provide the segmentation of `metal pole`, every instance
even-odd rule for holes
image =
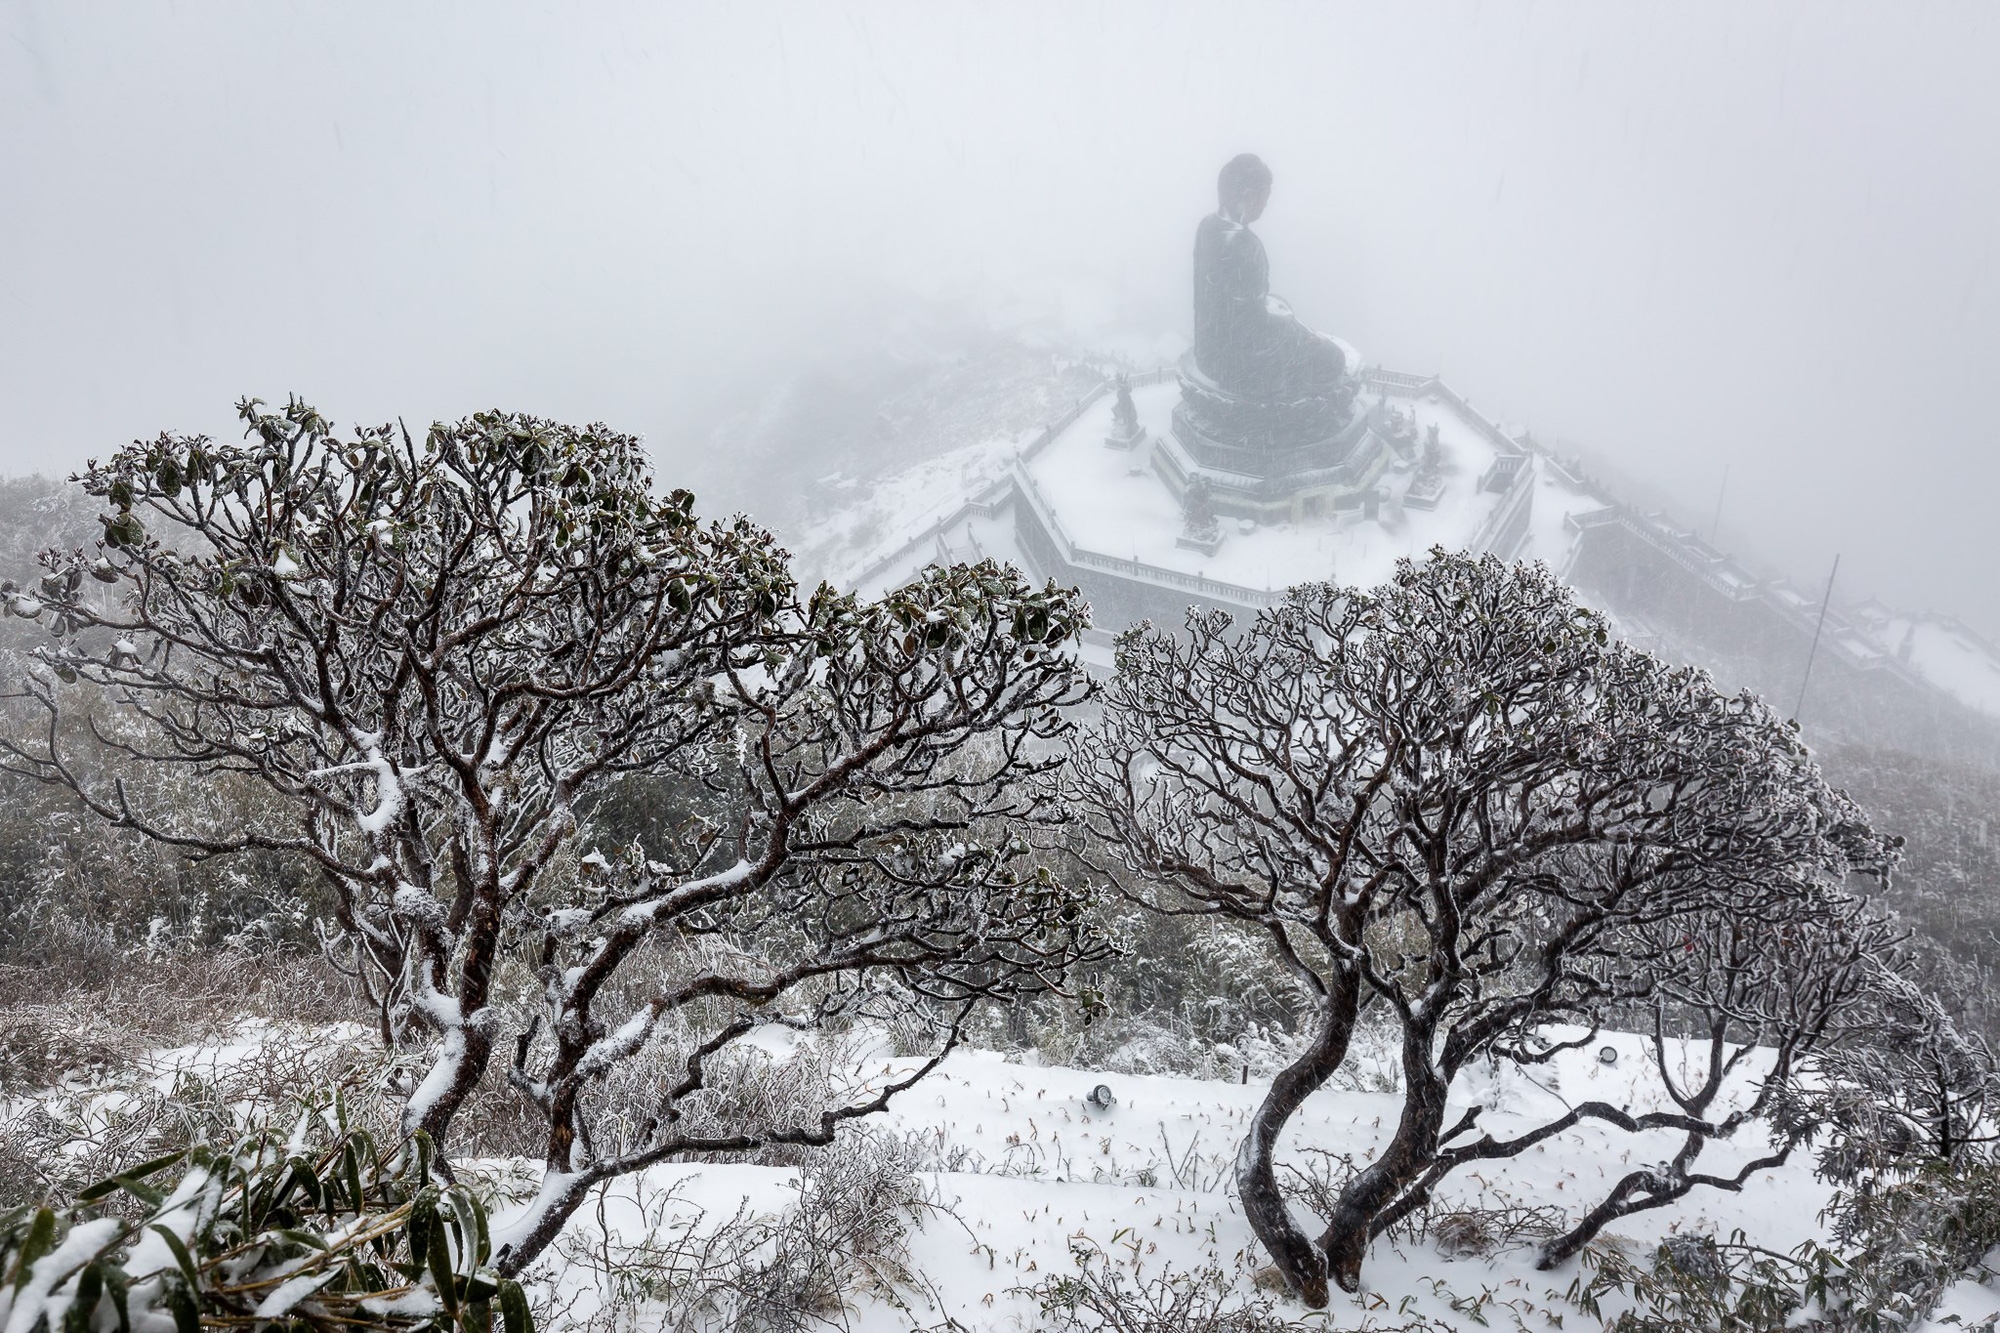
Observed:
[[[1836,554],[1827,584],[1804,672],[1792,719],[1795,725],[1798,721],[1817,648],[1830,602],[1831,591],[1837,574],[1840,556]]]

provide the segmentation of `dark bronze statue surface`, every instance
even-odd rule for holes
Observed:
[[[1227,393],[1262,402],[1281,403],[1337,396],[1343,380],[1345,357],[1337,343],[1302,325],[1270,291],[1268,259],[1262,243],[1248,225],[1261,215],[1270,195],[1271,174],[1260,160],[1246,153],[1225,165],[1219,183],[1219,209],[1199,223],[1194,254],[1194,325],[1196,358],[1202,373]]]
[[[1352,409],[1360,385],[1342,344],[1301,324],[1269,289],[1269,265],[1262,243],[1250,228],[1270,200],[1271,172],[1256,156],[1245,154],[1226,164],[1218,182],[1219,211],[1200,222],[1194,253],[1194,346],[1181,363],[1182,402],[1175,407],[1173,435],[1193,464],[1257,480],[1262,491],[1359,481],[1370,459],[1358,450],[1366,420]]]

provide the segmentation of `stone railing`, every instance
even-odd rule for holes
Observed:
[[[975,517],[992,517],[1007,505],[1012,487],[1011,477],[1005,477],[987,487],[978,497],[963,503],[886,552],[871,559],[854,578],[855,584],[866,585],[886,571],[907,559],[922,547],[933,543],[950,529]]]
[[[1504,453],[1499,455],[1480,477],[1477,485],[1480,491],[1501,490],[1511,490],[1526,467],[1528,456],[1524,453]]]
[[[1527,455],[1503,455],[1481,480],[1481,490],[1492,489],[1491,481],[1500,480],[1502,497],[1469,538],[1468,549],[1478,552],[1490,551],[1509,560],[1519,549],[1519,539],[1525,536],[1525,519],[1520,515],[1524,506],[1532,503],[1533,470]],[[1497,550],[1509,526],[1517,524],[1523,527],[1506,550]],[[1501,469],[1502,463],[1512,463],[1511,467]]]
[[[1744,577],[1724,577],[1724,568],[1734,566],[1718,553],[1695,549],[1668,528],[1642,517],[1623,504],[1611,504],[1600,509],[1569,515],[1564,524],[1578,535],[1589,529],[1607,526],[1622,527],[1672,562],[1687,571],[1715,592],[1732,601],[1771,600],[1768,589],[1744,571]]]
[[[1365,368],[1360,376],[1365,382],[1388,388],[1412,393],[1420,391],[1437,382],[1436,377],[1391,371],[1379,368]]]

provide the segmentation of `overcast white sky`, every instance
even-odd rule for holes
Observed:
[[[1999,495],[2000,22],[1988,4],[772,4],[79,4],[0,0],[0,472],[60,471],[162,427],[228,432],[233,398],[300,391],[341,420],[454,416],[488,405],[614,422],[650,439],[666,479],[725,393],[839,330],[845,302],[878,284],[981,302],[1032,289],[1135,329],[1186,330],[1191,235],[1226,156],[1259,151],[1278,175],[1264,232],[1278,288],[1304,316],[1393,368],[1441,371],[1488,412],[1588,446],[1707,512],[1728,466],[1725,523],[1811,581],[1839,551],[1846,588],[2000,627],[1993,515]]]

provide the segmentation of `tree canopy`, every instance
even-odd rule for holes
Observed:
[[[335,895],[327,948],[367,989],[383,1039],[429,1053],[401,1116],[405,1135],[428,1135],[447,1174],[453,1116],[488,1077],[504,1077],[544,1121],[550,1186],[495,1253],[507,1273],[532,1260],[596,1181],[685,1153],[828,1141],[839,1123],[880,1110],[950,1050],[976,1000],[1054,987],[1071,963],[1101,953],[1077,894],[1030,866],[1018,827],[1047,808],[1022,782],[1060,761],[1070,705],[1088,692],[1072,648],[1087,613],[1077,596],[990,564],[933,571],[877,600],[794,586],[785,552],[750,521],[702,522],[687,491],[658,494],[633,437],[495,411],[413,435],[388,426],[340,433],[310,405],[248,403],[244,444],[165,435],[91,464],[81,481],[105,505],[99,549],[48,552],[40,585],[13,600],[51,631],[25,693],[47,720],[38,738],[0,738],[5,767],[68,789],[99,817],[201,858],[258,849],[309,857]],[[839,1090],[825,1106],[719,1114],[711,1083],[753,1031],[825,1028],[898,1015],[919,1017],[933,1034],[923,1059]],[[262,817],[224,828],[143,800],[111,770],[80,761],[64,719],[104,705],[140,724],[92,731],[112,761],[251,779],[273,796]],[[580,802],[633,773],[674,779],[689,803],[661,846],[590,851],[578,845]],[[602,1134],[591,1104],[622,1064],[644,1055],[671,1068],[643,1126]],[[521,1030],[503,1030],[508,970],[533,978],[540,1015]]]
[[[1448,1127],[1445,1101],[1455,1079],[1479,1057],[1538,1064],[1555,1049],[1541,1035],[1551,1024],[1594,1024],[1650,1002],[1704,920],[1772,930],[1851,932],[1858,909],[1842,888],[1851,871],[1882,871],[1894,853],[1849,799],[1827,786],[1793,729],[1756,698],[1722,694],[1700,670],[1671,666],[1621,643],[1545,569],[1437,551],[1374,591],[1305,584],[1239,630],[1227,614],[1191,612],[1184,634],[1141,626],[1122,637],[1100,729],[1078,741],[1067,795],[1132,869],[1152,878],[1160,910],[1230,916],[1260,928],[1274,958],[1311,998],[1311,1041],[1275,1081],[1251,1123],[1236,1182],[1253,1226],[1296,1291],[1323,1305],[1329,1278],[1353,1291],[1368,1241],[1423,1198],[1445,1164],[1526,1146],[1467,1145],[1479,1108]],[[1343,1188],[1319,1239],[1308,1240],[1278,1192],[1271,1156],[1289,1116],[1343,1064],[1364,998],[1387,1009],[1399,1034],[1405,1109],[1389,1146]],[[1654,1117],[1702,1137],[1726,1131],[1697,1113]],[[1616,1121],[1624,1113],[1594,1106],[1582,1113]]]

